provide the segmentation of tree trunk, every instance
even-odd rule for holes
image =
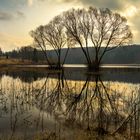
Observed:
[[[88,69],[91,71],[96,71],[94,72],[99,71],[100,66],[99,57],[98,59],[98,54],[96,52],[95,60],[94,58],[93,62],[88,64]]]

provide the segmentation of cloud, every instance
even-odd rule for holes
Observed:
[[[15,19],[24,18],[25,16],[23,12],[19,11],[14,12],[14,13],[2,11],[0,11],[0,21],[10,21]]]
[[[34,1],[32,0],[27,0],[28,6],[32,6]]]
[[[140,13],[140,9],[138,9],[136,14],[129,19],[131,23],[131,28],[133,32],[134,36],[134,39],[135,43],[140,43],[140,15],[139,17]]]
[[[80,3],[84,5],[90,6],[94,6],[100,8],[105,8],[116,9],[114,10],[122,8],[124,4],[122,0],[57,0],[56,1],[60,2],[64,2],[68,3],[66,2]]]
[[[35,0],[27,0],[27,4],[29,7],[32,6],[35,3]],[[44,2],[47,1],[47,0],[36,0],[36,2]],[[48,0],[48,1],[50,1]],[[54,1],[56,1],[54,0]]]
[[[20,37],[19,35],[19,37],[12,35],[14,34],[9,34],[1,32],[0,33],[0,37],[1,35],[0,40],[0,46],[2,50],[7,50],[5,51],[16,49],[14,48],[21,47],[22,46],[31,44],[32,40],[30,38]]]
[[[54,0],[61,3],[79,3],[83,5],[84,6],[94,6],[98,8],[108,8],[112,10],[124,10],[124,7],[129,4],[134,5],[136,6],[140,4],[140,0]]]
[[[17,14],[17,18],[25,18],[25,14],[23,12],[19,11],[17,11],[16,14]]]
[[[13,19],[13,15],[12,14],[8,12],[0,11],[0,20],[9,20]]]
[[[134,42],[139,43],[140,43],[140,38],[139,40],[140,32],[140,9],[139,4],[140,6],[140,0],[55,0],[56,2],[63,3],[72,3],[74,6],[75,4],[76,3],[83,6],[84,7],[86,7],[91,6],[99,8],[108,8],[119,13],[127,18],[128,21],[128,25],[129,24],[132,31],[134,35]]]

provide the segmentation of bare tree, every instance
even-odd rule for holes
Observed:
[[[70,38],[71,42],[73,42],[73,45],[80,45],[81,48],[87,60],[88,64],[92,63],[91,62],[91,61],[88,50],[88,36],[89,32],[88,30],[90,29],[84,27],[84,26],[88,26],[85,20],[85,18],[88,18],[88,15],[86,11],[84,10],[86,9],[78,10],[72,9],[70,10],[66,12],[65,11],[63,15],[64,19],[64,25],[66,28],[68,37]]]
[[[68,53],[69,47],[68,47],[67,48],[66,52],[63,57],[63,61],[61,63],[62,52],[62,48],[67,45],[67,46],[70,46],[67,43],[69,42],[66,35],[63,25],[63,19],[62,21],[61,16],[56,16],[53,20],[48,23],[50,24],[46,24],[48,25],[38,27],[34,32],[33,30],[31,34],[34,39],[34,40],[37,44],[39,48],[40,47],[44,53],[46,57],[46,59],[49,65],[51,65],[51,63],[48,57],[47,53],[47,49],[49,48],[53,48],[57,56],[57,65],[54,67],[59,69],[62,68],[63,64],[65,63],[66,57]]]
[[[43,33],[43,29],[44,27],[43,26],[39,26],[35,31],[31,31],[30,33],[31,35],[34,39],[35,46],[41,49],[44,54],[45,57],[48,64],[51,66],[51,63],[48,57],[47,52],[47,48],[44,37]]]
[[[126,18],[121,16],[117,13],[112,12],[108,9],[98,9],[91,7],[87,10],[83,9],[72,9],[63,13],[65,23],[64,24],[67,30],[67,34],[70,39],[73,43],[75,45],[79,45],[81,48],[85,56],[88,63],[89,68],[96,69],[98,70],[102,59],[106,52],[110,51],[118,47],[129,44],[132,40],[132,34],[127,23],[127,22]],[[95,59],[91,58],[88,48],[90,46],[94,47],[95,55]]]
[[[57,16],[48,24],[44,26],[42,26],[38,27],[34,32],[33,30],[31,34],[38,46],[39,47],[41,48],[44,53],[46,57],[46,59],[49,65],[51,64],[48,57],[47,52],[48,47],[49,47],[53,48],[56,53],[58,59],[57,64],[57,68],[61,68],[63,65],[65,61],[69,48],[69,46],[80,46],[86,58],[88,64],[88,68],[98,70],[101,63],[103,56],[108,52],[118,47],[120,47],[128,44],[131,43],[132,39],[132,34],[127,23],[127,22],[126,18],[121,16],[117,13],[113,13],[108,9],[98,9],[91,7],[88,9],[72,9],[67,11],[62,14]],[[62,47],[63,49],[66,45],[68,48],[65,55],[65,57],[63,53],[64,60],[63,58],[63,62],[61,62],[62,52]],[[89,52],[89,47],[94,47],[93,52]]]

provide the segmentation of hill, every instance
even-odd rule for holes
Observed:
[[[103,58],[102,63],[107,64],[140,64],[140,45],[135,45],[131,46],[125,46],[117,48],[109,52],[107,52]],[[71,48],[69,51],[66,61],[66,64],[86,64],[86,60],[82,51],[81,48]],[[56,61],[57,59],[55,52],[51,50],[52,51],[48,51],[49,56],[51,59],[52,60]],[[90,47],[89,50],[91,58],[94,58],[95,54],[94,48]],[[63,49],[62,51],[62,55],[64,56],[65,52],[66,54],[66,49]],[[62,56],[62,60],[63,58]]]
[[[125,46],[117,48],[111,51],[106,53],[102,60],[102,63],[107,64],[140,64],[140,45],[133,45],[129,46]],[[6,53],[2,55],[5,56],[7,58],[6,61],[10,61],[7,59],[15,59],[22,60],[22,62],[25,62],[27,60],[31,61],[29,62],[31,63],[35,62],[36,64],[38,63],[40,64],[45,63],[45,58],[44,53],[40,50],[35,49],[30,46],[25,46],[27,47],[23,47],[19,50],[14,50],[10,52],[6,52]],[[82,48],[70,48],[66,59],[65,64],[85,64],[87,63],[84,55],[81,49]],[[55,63],[57,62],[57,58],[56,54],[54,50],[48,50],[47,53],[49,58],[51,62]],[[93,47],[89,47],[89,50],[91,58],[94,58],[95,54],[95,51]],[[61,62],[63,59],[67,49],[65,48],[63,49],[62,50],[62,55]],[[103,48],[102,49],[103,51]],[[2,60],[2,57],[1,58]]]

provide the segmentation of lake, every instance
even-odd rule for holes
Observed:
[[[91,140],[95,139],[100,140],[104,139],[107,140],[123,140],[127,139],[136,140],[140,140],[140,71],[139,66],[134,67],[116,67],[118,68],[104,66],[99,73],[88,72],[84,67],[66,67],[63,72],[50,71],[43,68],[32,68],[4,69],[0,70],[0,139],[24,139],[29,140],[33,139],[60,140]]]

